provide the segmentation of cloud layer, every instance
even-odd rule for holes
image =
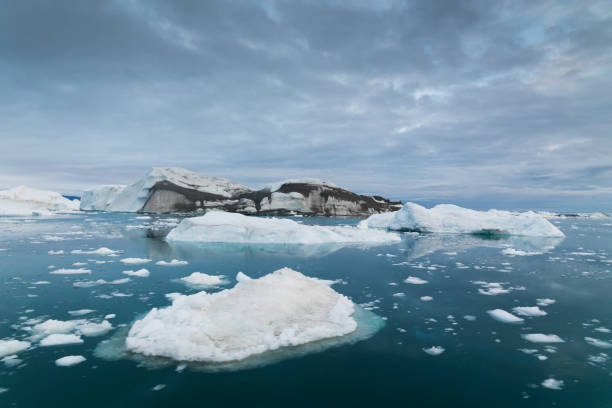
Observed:
[[[607,2],[371,1],[164,1],[124,0],[92,2],[60,1],[9,1],[0,5],[0,168],[0,186],[23,184],[74,193],[97,183],[129,183],[154,165],[178,165],[208,175],[222,176],[253,186],[288,177],[312,176],[330,180],[353,190],[430,203],[450,201],[480,207],[610,210],[612,206],[612,68],[612,11]]]

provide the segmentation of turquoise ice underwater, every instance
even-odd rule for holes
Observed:
[[[160,230],[177,222],[176,217],[163,216],[148,218],[125,214],[88,213],[40,218],[1,218],[0,233],[0,339],[27,339],[28,321],[52,319],[63,321],[81,319],[99,323],[106,316],[114,328],[101,336],[83,337],[83,344],[30,348],[0,362],[0,406],[34,407],[73,406],[166,406],[173,404],[225,406],[250,404],[280,406],[346,405],[487,406],[573,406],[604,407],[612,405],[612,379],[609,358],[612,347],[612,304],[610,295],[612,272],[612,220],[573,218],[552,221],[567,235],[564,239],[504,237],[488,239],[464,235],[402,233],[401,243],[370,246],[360,245],[270,246],[215,244],[201,245],[169,244],[157,236]],[[338,281],[332,287],[381,319],[371,319],[368,334],[349,342],[289,350],[248,366],[215,370],[154,359],[113,356],[99,352],[133,322],[154,307],[168,307],[167,293],[197,293],[179,279],[196,272],[226,276],[229,282],[216,290],[233,287],[238,271],[255,278],[288,266],[310,277]],[[358,224],[358,219],[302,218],[305,224]],[[88,251],[102,247],[123,251],[118,258],[92,254],[71,254],[73,250]],[[86,357],[83,363],[66,367],[57,366],[55,360],[70,355]],[[59,269],[90,268],[91,275],[57,275],[48,272]],[[126,257],[152,259],[147,265],[124,265],[118,261]],[[123,270],[148,268],[149,277],[128,277]],[[117,283],[75,288],[76,282],[99,280]],[[156,261],[187,260],[187,265],[161,266]],[[497,309],[510,313],[523,321],[509,322]],[[553,340],[552,334],[563,342],[538,343],[530,340]],[[67,312],[94,310],[80,317]]]

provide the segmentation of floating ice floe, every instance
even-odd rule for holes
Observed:
[[[423,348],[423,351],[428,354],[433,356],[437,356],[443,353],[445,350],[443,347],[439,346],[433,346],[429,348]]]
[[[62,250],[49,250],[48,253],[50,255],[63,255],[64,253],[64,251]]]
[[[488,310],[487,312],[491,318],[500,322],[505,323],[521,323],[525,320],[516,316],[502,309],[496,309],[492,310]]]
[[[19,216],[46,215],[51,215],[58,212],[67,212],[74,211],[79,209],[79,200],[70,200],[55,192],[34,189],[23,186],[19,186],[8,190],[0,190],[0,216],[4,215]]]
[[[264,244],[310,244],[343,243],[396,242],[401,241],[400,236],[394,233],[370,229],[366,227],[305,225],[289,219],[266,218],[247,216],[241,214],[216,211],[211,211],[203,216],[183,219],[180,224],[169,233],[166,239],[171,242],[251,243]]]
[[[80,355],[69,355],[71,356],[67,356],[57,359],[55,362],[56,365],[62,367],[74,366],[83,362],[86,361],[86,358]]]
[[[44,338],[40,342],[40,346],[46,347],[51,346],[64,345],[81,344],[84,342],[81,337],[73,334],[51,334]]]
[[[602,340],[590,337],[585,337],[584,340],[589,344],[596,347],[603,348],[612,348],[612,343]]]
[[[103,285],[109,284],[110,285],[118,285],[127,283],[131,281],[130,278],[121,278],[123,279],[119,279],[111,281],[107,281],[103,279],[99,279],[94,281],[82,281],[74,282],[73,285],[75,287],[82,288],[86,288]]]
[[[521,337],[526,340],[535,343],[561,343],[566,342],[561,338],[554,334],[547,334],[533,333],[528,334],[521,334]]]
[[[540,299],[536,299],[537,303],[538,306],[542,306],[543,307],[551,305],[555,303],[556,303],[556,301],[555,299],[545,298],[538,298]]]
[[[143,264],[151,262],[151,259],[143,258],[124,258],[119,261],[125,264],[132,265]]]
[[[410,276],[403,281],[406,283],[420,285],[428,283],[428,281],[417,277]]]
[[[181,282],[182,282],[192,287],[199,288],[204,288],[218,286],[228,282],[224,279],[224,275],[210,275],[203,273],[198,272],[194,272],[187,277],[180,278]]]
[[[299,346],[312,344],[311,349],[325,348],[326,340],[341,343],[344,336],[351,339],[351,334],[358,332],[358,313],[373,314],[362,310],[350,300],[319,281],[286,267],[257,279],[252,279],[241,273],[237,277],[238,282],[234,288],[211,294],[203,292],[188,296],[176,295],[171,306],[160,309],[154,308],[143,318],[132,325],[125,341],[126,350],[143,355],[165,357],[175,360],[222,364],[246,359],[259,355],[284,351],[288,357],[295,353],[300,354]],[[382,326],[378,317],[375,330],[368,330],[368,336]],[[261,357],[259,361],[263,363],[266,358]]]
[[[90,309],[78,309],[80,310],[68,311],[68,313],[72,316],[83,316],[94,312],[96,310]]]
[[[102,247],[95,250],[73,250],[72,249],[71,254],[87,254],[91,255],[110,256],[118,256],[116,255],[120,253],[123,252],[118,250],[114,250],[104,247]]]
[[[156,265],[161,266],[181,266],[188,265],[188,262],[183,260],[173,259],[172,260],[168,262],[168,261],[161,260],[157,262],[156,261]]]
[[[432,301],[433,299],[433,297],[431,296],[424,296],[420,297],[420,300],[422,301],[429,302],[427,301]]]
[[[136,271],[130,270],[123,271],[122,273],[129,276],[140,277],[148,277],[150,276],[150,272],[147,269],[143,268]]]
[[[561,390],[564,384],[564,380],[557,380],[553,378],[548,378],[541,383],[542,387],[549,389],[556,390]]]
[[[92,271],[89,269],[83,268],[69,269],[65,268],[61,268],[61,269],[54,270],[48,273],[53,274],[66,275],[85,274],[91,274]]]
[[[513,310],[516,313],[522,316],[534,317],[538,317],[547,315],[547,312],[541,309],[537,306],[527,307],[529,306],[525,306],[523,307],[514,307]]]
[[[0,339],[0,357],[3,357],[12,355],[17,354],[28,349],[31,344],[30,342],[11,339]]]
[[[565,235],[544,217],[533,212],[515,213],[500,210],[478,211],[464,208],[449,204],[442,204],[429,209],[414,203],[406,203],[400,211],[372,215],[366,220],[362,221],[362,224],[371,228],[381,228],[402,231],[463,234],[496,235],[513,235],[547,237],[561,237]]]
[[[544,253],[542,252],[534,251],[532,252],[520,250],[518,250],[514,248],[507,248],[501,251],[504,255],[513,256],[527,256],[540,255]]]

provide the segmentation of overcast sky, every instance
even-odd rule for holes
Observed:
[[[180,166],[207,175],[225,177],[255,187],[281,179],[306,176],[322,178],[352,190],[425,203],[452,202],[479,208],[542,208],[576,210],[612,210],[612,6],[609,1],[326,1],[127,1],[51,1],[7,0],[0,3],[0,188],[23,184],[72,194],[97,184],[130,183],[143,175],[150,166]]]

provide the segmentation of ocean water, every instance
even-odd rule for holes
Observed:
[[[97,321],[112,313],[113,330],[101,336],[84,338],[84,344],[42,347],[37,344],[14,359],[0,362],[0,407],[67,407],[272,406],[563,407],[612,407],[612,243],[612,219],[560,219],[552,221],[566,234],[565,240],[510,238],[491,240],[468,236],[403,234],[402,243],[378,246],[313,246],[168,245],[160,236],[179,220],[175,217],[141,217],[131,214],[90,213],[43,218],[0,218],[0,339],[26,339],[35,319],[89,319]],[[167,292],[197,293],[177,280],[195,271],[227,275],[231,287],[239,270],[254,278],[286,266],[317,278],[341,280],[332,287],[384,321],[360,340],[295,349],[245,367],[216,370],[113,353],[131,322],[152,308],[168,306]],[[500,309],[513,313],[515,307],[536,306],[539,299],[552,299],[556,302],[540,307],[547,315],[535,317],[521,316],[524,322],[512,325],[495,320],[486,311]],[[145,267],[152,273],[147,278],[134,277],[127,283],[75,288],[74,282],[102,279],[111,281],[127,277],[121,271]],[[67,355],[82,355],[88,360],[73,367],[57,367],[54,360]],[[522,334],[557,334],[562,343],[531,343]],[[101,247],[124,251],[117,257],[69,253]],[[91,275],[55,275],[48,272],[58,268],[89,268]],[[302,218],[301,222],[324,224],[356,224],[359,220]],[[128,257],[150,258],[154,261],[144,265],[123,265],[118,260]],[[156,266],[156,260],[187,260],[189,265],[169,267]],[[79,318],[67,312],[82,309],[95,310]],[[423,351],[436,345],[445,351],[435,356]],[[428,281],[422,285],[403,282],[409,276]],[[546,379],[556,379],[557,389],[541,386]],[[52,256],[48,251],[61,251],[65,254]]]

